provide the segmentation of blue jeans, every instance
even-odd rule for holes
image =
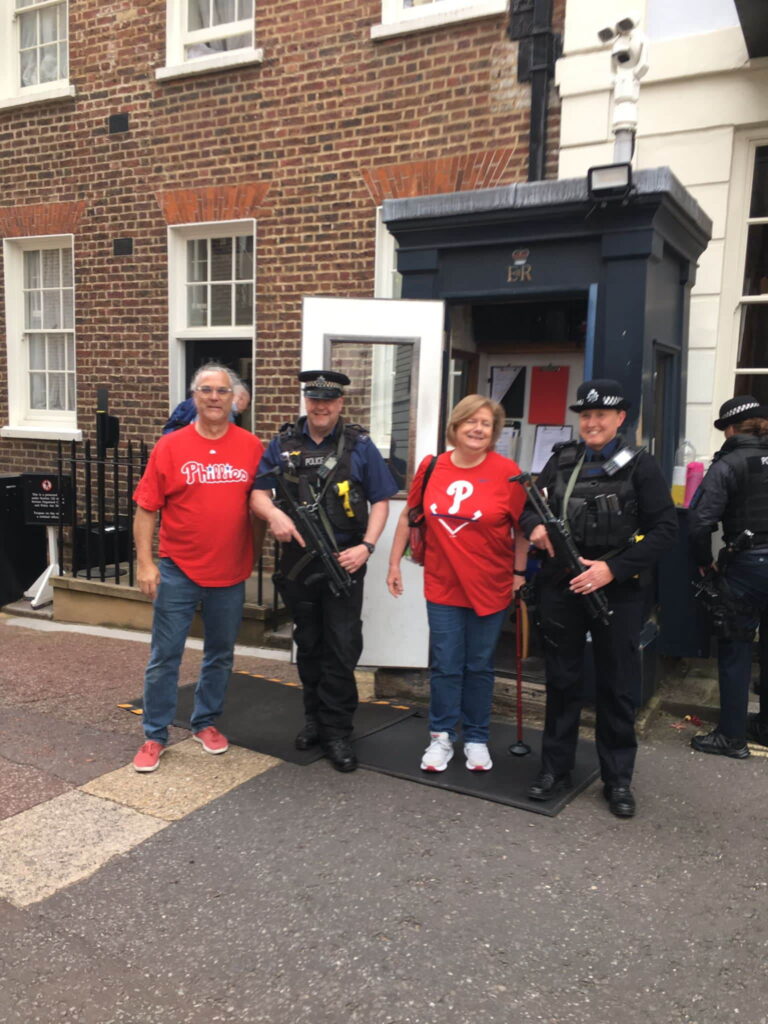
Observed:
[[[196,608],[200,603],[204,629],[204,655],[196,688],[191,723],[192,731],[196,732],[212,724],[221,713],[233,663],[234,647],[242,615],[245,584],[241,583],[226,587],[204,587],[195,583],[168,558],[161,558],[160,563],[160,582],[154,606],[150,660],[145,673],[143,726],[146,738],[165,744],[168,738],[168,727],[175,718],[179,670],[185,644]]]
[[[431,672],[430,695],[430,732],[448,732],[451,740],[455,740],[457,722],[461,722],[464,742],[487,743],[492,702],[494,678],[493,663],[496,646],[507,610],[480,617],[470,608],[437,604],[427,601],[427,608],[430,631],[430,654]]]
[[[718,642],[718,657],[720,704],[719,728],[727,736],[735,738],[745,738],[752,665],[753,641],[748,639],[722,638]],[[738,624],[746,630],[755,629],[760,619],[760,613],[768,607],[768,551],[745,551],[729,557],[725,571],[725,577],[732,592],[739,599],[740,611]]]

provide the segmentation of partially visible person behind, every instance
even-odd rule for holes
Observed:
[[[426,517],[426,544],[424,586],[430,630],[430,688],[429,743],[420,762],[422,771],[443,772],[452,758],[460,725],[467,770],[486,771],[493,767],[488,745],[494,678],[494,656],[501,629],[514,593],[525,582],[528,542],[516,523],[526,500],[522,486],[508,479],[521,471],[516,463],[492,450],[504,425],[504,411],[499,404],[479,394],[463,398],[451,412],[446,439],[453,450],[437,456],[422,500],[423,479],[434,457],[428,455],[421,463],[411,485],[406,505],[399,519],[390,552],[387,585],[392,596],[399,597],[404,589],[400,563],[409,540],[408,510],[422,504]]]
[[[761,686],[759,713],[748,715],[754,635],[762,613],[768,609],[768,408],[751,395],[741,395],[724,402],[714,426],[725,433],[725,442],[717,453],[691,503],[688,515],[690,540],[697,565],[702,576],[712,567],[719,572],[727,589],[725,597],[731,607],[718,640],[718,665],[720,712],[718,726],[707,734],[693,737],[690,744],[697,751],[740,759],[750,756],[746,739],[768,746],[768,696]],[[717,562],[713,564],[712,535],[722,522],[724,549]]]
[[[595,738],[605,799],[612,814],[626,819],[635,815],[636,803],[631,787],[637,748],[635,721],[642,613],[650,572],[661,553],[672,545],[677,535],[677,521],[670,490],[657,463],[644,449],[627,445],[620,433],[629,405],[619,380],[597,379],[580,383],[572,410],[578,413],[581,441],[558,445],[536,481],[540,489],[546,489],[551,512],[565,521],[585,569],[576,575],[557,563],[546,526],[529,502],[520,520],[532,543],[547,555],[537,580],[546,672],[546,704],[540,773],[527,792],[530,799],[545,801],[571,786],[584,694],[584,658],[587,635],[591,635],[594,664],[596,725]],[[591,617],[582,595],[602,589],[611,613],[608,625]]]
[[[200,605],[204,628],[204,652],[191,715],[192,734],[209,754],[225,753],[229,742],[214,725],[222,710],[233,661],[234,646],[242,615],[245,580],[251,575],[254,559],[252,524],[248,506],[250,491],[264,447],[256,436],[230,422],[236,378],[225,366],[210,363],[197,371],[191,385],[197,416],[192,424],[159,439],[133,496],[137,505],[134,523],[138,588],[154,602],[151,650],[144,682],[143,724],[146,740],[132,761],[138,772],[154,772],[168,742],[168,729],[175,716],[180,661],[196,607]],[[158,511],[162,511],[159,535],[159,569],[153,558],[152,545]]]
[[[170,433],[194,422],[197,417],[197,409],[193,393],[175,407],[162,429],[161,434]],[[248,410],[251,398],[249,389],[232,374],[233,384],[233,401],[229,416],[230,420],[234,422],[239,417]]]

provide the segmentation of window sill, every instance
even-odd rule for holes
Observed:
[[[57,428],[53,427],[39,427],[27,426],[20,427],[2,426],[0,430],[0,437],[7,438],[39,440],[82,441],[82,430],[70,427]]]
[[[162,67],[155,70],[155,78],[160,81],[204,74],[241,66],[259,64],[263,62],[264,57],[262,48],[249,48],[240,50],[213,55],[208,57],[196,58],[182,64]]]
[[[477,1],[462,8],[446,10],[414,17],[404,18],[395,22],[378,24],[371,27],[370,36],[372,40],[376,40],[438,28],[443,26],[506,13],[508,5],[507,0],[475,0]],[[434,6],[438,8],[440,3],[436,0]],[[408,8],[409,12],[416,10],[416,8]]]
[[[0,98],[0,109],[7,109],[32,105],[42,103],[67,100],[76,96],[76,90],[74,85],[66,84],[61,84],[27,93],[11,98]]]

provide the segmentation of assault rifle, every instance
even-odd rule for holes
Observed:
[[[285,483],[281,467],[273,471],[280,496],[280,503],[293,521],[305,544],[305,551],[299,560],[287,573],[287,577],[295,579],[306,566],[315,559],[318,563],[318,575],[325,578],[333,595],[349,595],[352,587],[352,579],[348,571],[340,565],[336,556],[339,550],[331,526],[308,480],[302,476],[298,476],[298,502],[294,499]]]
[[[523,473],[509,478],[513,482],[521,483],[526,490],[532,506],[541,519],[546,529],[555,554],[555,560],[562,568],[567,569],[573,576],[582,573],[586,568],[582,561],[563,520],[555,516],[543,495],[528,473]],[[604,625],[610,625],[612,613],[605,596],[600,589],[579,595],[586,603],[590,616]]]
[[[726,569],[729,555],[753,548],[754,533],[746,529],[721,550],[717,560],[717,568],[711,567],[700,579],[693,582],[694,597],[701,602],[709,617],[716,637],[725,639],[729,638],[750,641],[754,639],[756,626],[751,628],[744,623],[745,613],[749,608],[748,603],[738,599],[728,584]]]

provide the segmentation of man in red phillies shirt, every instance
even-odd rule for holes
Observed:
[[[242,615],[245,581],[251,574],[254,558],[252,522],[248,508],[249,493],[264,446],[258,438],[230,422],[236,378],[225,366],[210,363],[196,371],[191,388],[198,416],[190,425],[159,438],[133,497],[137,504],[134,522],[138,586],[154,603],[152,646],[144,682],[143,725],[146,739],[132,762],[138,772],[154,772],[166,747],[169,727],[176,712],[179,667],[195,609],[200,604],[204,627],[204,652],[191,718],[193,736],[209,754],[223,754],[228,748],[227,738],[212,724],[221,713],[232,666],[234,646]],[[159,568],[152,557],[152,545],[157,515],[160,509]]]

